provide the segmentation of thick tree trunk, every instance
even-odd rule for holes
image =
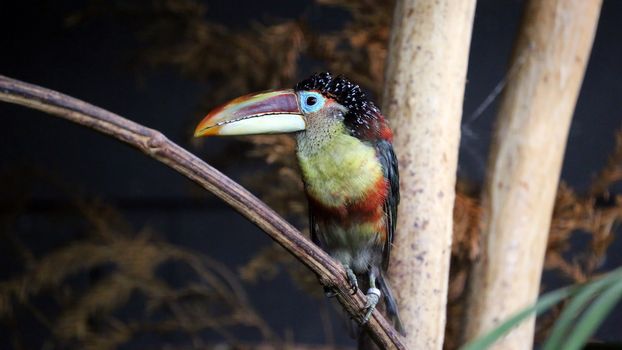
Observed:
[[[513,60],[522,62],[510,81],[501,101],[483,198],[484,228],[482,239],[482,257],[473,268],[466,327],[466,338],[471,339],[490,330],[514,313],[537,300],[547,239],[568,130],[592,45],[601,5],[601,0],[531,0],[526,6],[526,10],[516,45]],[[531,349],[535,321],[531,319],[496,344],[494,349]]]
[[[391,258],[390,278],[396,292],[401,316],[407,335],[406,345],[411,349],[441,349],[443,344],[452,231],[452,220],[462,109],[469,49],[475,5],[475,0],[397,0],[389,52],[383,110],[390,119],[395,135],[394,146],[399,159],[402,196],[398,216],[398,226]]]

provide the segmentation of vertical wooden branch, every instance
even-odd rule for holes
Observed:
[[[483,254],[473,270],[467,318],[467,340],[487,332],[512,314],[535,301],[538,294],[545,250],[552,212],[569,126],[593,41],[601,5],[601,0],[531,0],[526,6],[526,10],[516,45],[513,60],[523,57],[523,63],[508,85],[500,106],[483,200],[484,211]],[[531,319],[495,345],[495,349],[531,349],[535,321]]]
[[[475,0],[397,0],[389,50],[386,83],[382,110],[389,116],[395,135],[394,145],[399,159],[402,197],[398,217],[398,224],[390,270],[390,278],[396,292],[403,323],[407,334],[407,346],[412,349],[441,349],[444,336],[452,227],[452,218],[463,99],[470,41],[475,5]]]

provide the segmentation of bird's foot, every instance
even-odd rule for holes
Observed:
[[[379,289],[372,287],[367,292],[366,296],[367,300],[364,308],[365,314],[362,320],[361,324],[365,324],[369,321],[374,310],[380,299],[381,293]]]
[[[347,266],[344,266],[344,267],[346,271],[347,277],[352,295],[356,294],[358,290],[358,283],[357,278],[355,274],[351,268]]]
[[[343,266],[346,271],[346,275],[349,286],[350,291],[352,295],[356,294],[358,290],[358,283],[357,278],[355,274],[351,268],[345,265],[343,265]],[[324,293],[326,297],[330,298],[335,297],[338,293],[336,290],[330,287],[326,286],[324,286]]]

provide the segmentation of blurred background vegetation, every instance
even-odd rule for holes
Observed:
[[[1,348],[153,349],[218,348],[337,348],[354,346],[337,305],[325,300],[314,276],[242,218],[192,184],[136,152],[92,132],[15,106],[0,105],[4,134],[0,141],[0,330]],[[0,15],[1,42],[0,74],[50,87],[103,107],[161,131],[241,182],[302,230],[306,225],[306,205],[293,153],[295,143],[290,136],[259,136],[228,140],[191,140],[191,131],[206,111],[230,98],[253,91],[290,86],[313,71],[330,70],[355,80],[380,101],[393,0],[241,1],[153,0],[109,1],[32,1],[9,3]],[[619,222],[622,217],[622,137],[619,106],[622,88],[616,77],[622,76],[619,20],[622,15],[622,3],[606,0],[586,78],[573,123],[551,231],[542,291],[588,279],[622,264]],[[451,274],[446,349],[456,349],[461,328],[465,286],[472,261],[478,257],[479,191],[485,167],[494,104],[480,113],[478,108],[508,74],[507,62],[523,2],[480,1],[476,13],[466,95]],[[618,330],[622,313],[618,307],[595,337],[609,343],[622,342]],[[538,320],[538,340],[544,339],[561,310],[559,306]]]

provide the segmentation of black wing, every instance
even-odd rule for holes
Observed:
[[[381,141],[376,144],[377,155],[382,165],[384,175],[389,184],[389,192],[386,200],[384,204],[384,208],[387,231],[387,237],[383,251],[382,268],[386,271],[389,265],[390,253],[397,222],[397,208],[400,200],[399,185],[399,175],[397,158],[393,150],[392,144],[388,141]]]

